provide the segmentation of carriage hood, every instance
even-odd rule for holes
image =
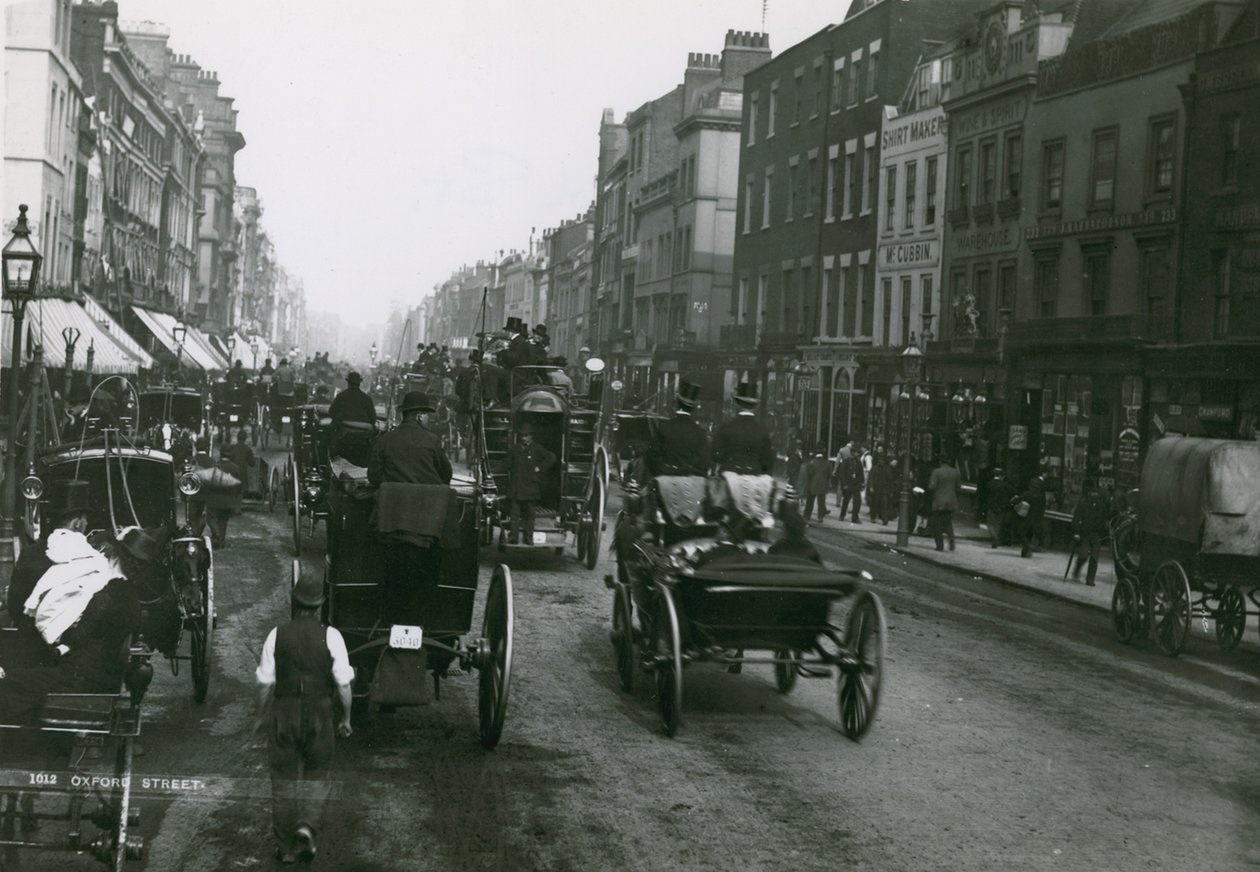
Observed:
[[[1200,543],[1201,553],[1260,557],[1260,443],[1187,437],[1169,437],[1157,441],[1150,447],[1142,469],[1139,496],[1139,523],[1142,531],[1183,541]]]

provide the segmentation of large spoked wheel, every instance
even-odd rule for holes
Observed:
[[[609,458],[605,449],[601,444],[595,447],[594,460],[594,465],[596,477],[603,483],[606,494],[609,482],[610,470]]]
[[[513,654],[514,605],[511,572],[507,566],[500,564],[495,569],[489,589],[483,622],[482,637],[479,643],[483,658],[479,675],[479,729],[481,744],[487,750],[493,750],[498,744],[503,728],[509,692]]]
[[[1130,642],[1137,633],[1140,621],[1139,606],[1136,588],[1131,578],[1122,576],[1117,582],[1114,588],[1111,609],[1114,630],[1119,641],[1126,644]]]
[[[598,563],[602,538],[603,523],[606,495],[604,480],[597,475],[592,478],[591,492],[588,497],[587,510],[591,518],[589,528],[587,532],[584,558],[585,566],[589,569],[594,569]]]
[[[207,696],[209,687],[214,624],[214,580],[213,551],[209,538],[205,537],[204,541],[207,552],[207,564],[206,569],[200,580],[201,610],[198,614],[192,615],[189,620],[192,674],[195,702],[200,703],[204,702]]]
[[[1217,641],[1224,650],[1232,650],[1238,646],[1244,632],[1246,620],[1246,608],[1242,593],[1236,586],[1229,586],[1221,595],[1215,617]]]
[[[283,487],[282,480],[278,466],[272,467],[269,475],[268,490],[268,505],[269,511],[273,512],[280,497]]]
[[[611,638],[615,651],[617,671],[621,689],[628,693],[633,691],[637,655],[632,622],[632,609],[629,595],[622,588],[617,588],[614,599]]]
[[[1137,526],[1135,517],[1126,517],[1117,524],[1112,532],[1111,539],[1111,548],[1114,567],[1118,578],[1134,578],[1138,572],[1140,558],[1137,549]]]
[[[668,588],[660,588],[658,613],[655,622],[655,669],[658,704],[662,727],[667,736],[675,735],[681,722],[682,698],[682,661],[679,618],[672,595]]]
[[[300,491],[301,485],[295,459],[290,461],[289,473],[291,481],[291,488],[290,493],[292,501],[292,521],[295,555],[300,557],[302,536],[301,523],[301,502]]]
[[[1179,562],[1173,560],[1163,563],[1156,572],[1151,585],[1151,625],[1157,646],[1168,656],[1177,656],[1184,646],[1191,620],[1191,594],[1187,575]]]
[[[789,694],[796,684],[798,676],[798,666],[800,658],[798,652],[784,649],[776,651],[775,658],[774,671],[777,689],[782,694]]]
[[[886,651],[887,624],[884,610],[878,597],[870,591],[864,591],[859,597],[848,617],[845,645],[839,664],[838,699],[840,721],[846,735],[854,741],[860,740],[869,729],[877,710],[881,691],[883,667]]]

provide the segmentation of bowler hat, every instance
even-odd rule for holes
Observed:
[[[533,333],[542,335],[546,335],[548,331],[546,325],[541,323],[537,323],[533,328]]]
[[[128,552],[141,561],[151,563],[159,562],[161,555],[161,546],[158,540],[139,528],[132,528],[126,532],[120,542]]]
[[[700,397],[701,387],[686,380],[682,380],[679,385],[677,396],[677,402],[680,407],[686,409],[692,409],[700,405]]]
[[[733,399],[736,403],[743,406],[755,406],[758,402],[756,390],[755,386],[745,379],[738,383]]]
[[[55,490],[52,503],[52,515],[54,521],[59,521],[69,516],[88,513],[91,509],[90,498],[90,486],[88,481],[73,479],[62,482],[59,487]]]
[[[296,605],[308,608],[317,608],[323,603],[325,598],[322,580],[313,573],[300,578],[293,587],[291,593],[291,599]]]
[[[432,398],[429,394],[418,391],[411,391],[405,394],[399,408],[399,413],[406,413],[412,411],[421,411],[430,412],[435,411],[435,405]]]
[[[362,381],[362,376],[356,371],[350,371],[345,378],[346,382],[351,385],[359,385]]]

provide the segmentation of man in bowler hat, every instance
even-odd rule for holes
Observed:
[[[534,441],[532,427],[527,421],[518,428],[518,438],[509,455],[509,468],[513,523],[509,542],[514,545],[519,541],[518,537],[523,533],[525,544],[532,544],[535,506],[541,497],[543,478],[556,462],[555,454]]]
[[[265,640],[255,677],[259,686],[260,726],[266,726],[269,734],[274,833],[277,840],[276,858],[283,864],[292,864],[300,857],[313,860],[316,852],[315,836],[329,793],[328,773],[332,761],[335,736],[350,737],[353,672],[342,635],[336,628],[323,626],[319,613],[324,597],[322,582],[313,576],[301,578],[291,591],[292,620],[271,630]],[[340,704],[340,719],[334,725],[334,702]]]
[[[335,425],[345,422],[354,422],[374,425],[376,420],[375,405],[370,396],[360,388],[362,377],[357,371],[350,371],[346,377],[347,387],[336,395],[329,408],[329,415]]]
[[[368,480],[376,486],[384,482],[398,482],[422,484],[449,484],[452,474],[452,467],[438,436],[422,425],[421,414],[435,411],[435,404],[429,394],[412,390],[405,395],[399,409],[403,421],[395,429],[378,437],[374,443],[368,465]]]

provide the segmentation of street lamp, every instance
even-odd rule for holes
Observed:
[[[16,446],[19,410],[18,395],[18,381],[21,364],[22,329],[27,304],[34,294],[43,257],[31,241],[26,214],[29,208],[22,203],[12,237],[0,253],[3,299],[10,303],[13,321],[13,331],[8,389],[7,447],[4,464],[5,477],[0,489],[0,562],[3,566],[3,581],[8,584],[15,556],[14,543],[14,525],[16,474]]]
[[[235,360],[234,356],[234,352],[237,345],[237,339],[234,333],[227,337],[226,344],[229,354],[229,365],[233,364]]]
[[[372,366],[375,367],[379,351],[376,343],[374,340],[369,350],[370,357]]]
[[[66,345],[62,396],[64,400],[68,401],[72,385],[73,363],[76,344],[82,334],[79,330],[71,326],[63,328],[62,335]]]
[[[915,406],[919,393],[919,381],[922,377],[923,365],[923,356],[912,333],[910,343],[901,355],[903,376],[910,405],[907,417],[907,450],[902,475],[896,544],[900,547],[908,545],[910,532],[913,525],[913,515],[911,505],[911,492],[914,480],[913,469],[913,439],[915,415]]]
[[[177,347],[175,373],[174,381],[179,381],[182,352],[187,332],[187,327],[181,322],[177,322],[172,329],[172,334]]]
[[[250,343],[250,347],[253,357],[253,369],[256,375],[257,371],[257,358],[260,346],[258,339],[256,336],[251,338]]]

